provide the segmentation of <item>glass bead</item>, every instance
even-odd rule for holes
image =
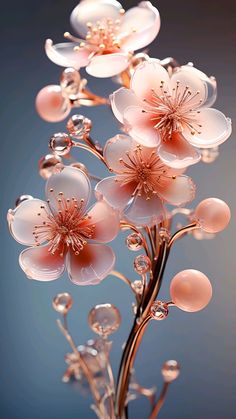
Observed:
[[[131,283],[131,286],[134,291],[139,295],[142,295],[143,291],[143,284],[141,280],[135,280],[135,281]]]
[[[70,151],[72,147],[73,144],[71,139],[69,135],[65,133],[55,133],[51,138],[49,142],[49,145],[52,150],[55,154],[59,156],[63,156],[67,155]]]
[[[72,100],[73,100],[77,99],[80,92],[81,77],[80,76],[79,72],[73,68],[68,67],[64,70],[61,75],[60,80],[60,85],[63,92],[64,93]]]
[[[136,233],[131,233],[126,239],[126,244],[129,250],[133,251],[137,251],[141,249],[143,245],[143,242],[141,237],[140,234]]]
[[[155,301],[152,305],[150,309],[150,313],[151,317],[155,320],[161,320],[165,319],[168,315],[169,312],[167,304],[161,301]]]
[[[121,318],[119,310],[115,306],[111,304],[99,304],[94,307],[89,313],[88,317],[88,321],[91,328],[94,332],[101,336],[107,336],[115,332],[119,327],[121,322]]]
[[[200,149],[201,154],[201,158],[202,162],[207,163],[212,163],[218,158],[219,154],[219,147],[215,147],[211,148],[208,148],[210,149],[204,148],[205,149]]]
[[[67,125],[67,129],[70,134],[75,137],[79,139],[83,139],[84,137],[88,135],[91,130],[92,126],[92,124],[91,120],[81,115],[75,114],[77,115],[74,115],[68,120]]]
[[[136,272],[137,273],[141,275],[146,273],[150,270],[151,266],[151,262],[148,256],[142,255],[138,255],[134,260],[134,268]]]
[[[47,154],[40,159],[38,164],[39,168],[39,172],[40,176],[44,179],[48,179],[55,171],[55,166],[62,163],[62,159],[58,156],[53,154]]]
[[[176,379],[177,379],[180,373],[180,367],[177,361],[173,360],[167,360],[163,365],[161,370],[163,378],[166,383],[170,383]]]
[[[225,229],[230,221],[231,215],[229,206],[222,200],[215,198],[209,198],[200,202],[196,208],[194,213],[194,217],[199,224],[202,229],[209,233],[217,233]]]
[[[57,294],[53,300],[52,304],[54,309],[59,313],[66,315],[71,308],[73,304],[73,301],[71,295],[68,293],[59,293],[61,294]]]
[[[40,117],[45,120],[49,122],[58,122],[64,120],[69,114],[71,110],[71,106],[69,98],[63,96],[61,88],[59,85],[50,85],[46,86],[38,92],[35,103],[36,109]]]

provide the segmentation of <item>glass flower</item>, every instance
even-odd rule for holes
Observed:
[[[21,253],[19,259],[20,266],[29,278],[42,281],[50,281],[59,278],[67,267],[68,274],[72,282],[78,285],[85,285],[96,284],[106,277],[114,265],[115,257],[112,249],[108,246],[103,244],[113,240],[119,231],[119,220],[118,213],[105,202],[97,202],[87,213],[86,208],[90,197],[91,187],[89,179],[84,172],[72,167],[65,167],[62,172],[51,175],[46,184],[46,192],[47,202],[35,198],[24,201],[13,210],[9,210],[8,215],[9,227],[12,235],[19,243],[30,246]]]
[[[127,132],[139,143],[147,147],[158,147],[158,154],[164,163],[174,168],[186,167],[199,161],[201,157],[197,148],[210,148],[218,146],[226,140],[231,134],[231,121],[222,112],[208,107],[214,103],[216,96],[216,84],[214,80],[192,66],[187,65],[176,69],[170,77],[167,72],[156,59],[151,59],[140,64],[132,76],[130,89],[121,88],[111,95],[111,105],[116,118],[124,125]]]
[[[53,45],[52,40],[48,39],[45,45],[46,53],[50,60],[59,65],[66,67],[72,67],[78,69],[85,66],[87,71],[90,75],[97,77],[111,77],[120,73],[126,69],[129,63],[130,57],[130,53],[146,46],[152,42],[158,34],[160,27],[160,18],[158,10],[148,1],[143,1],[137,6],[125,12],[120,3],[115,0],[82,0],[71,13],[71,23],[76,32],[80,35],[82,39],[78,39],[67,34],[69,38],[75,42],[64,43]]]
[[[143,146],[134,141],[131,137],[123,135],[118,135],[107,141],[104,150],[104,156],[109,169],[116,174],[102,180],[97,184],[95,189],[98,199],[102,198],[108,202],[113,207],[123,211],[125,218],[137,225],[152,225],[161,221],[164,216],[164,211],[163,203],[168,203],[179,206],[193,199],[195,192],[195,186],[190,178],[182,174],[184,169],[174,169],[164,164],[160,159],[157,153],[157,149]]]

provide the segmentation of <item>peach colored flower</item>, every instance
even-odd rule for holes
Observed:
[[[209,108],[214,102],[216,98],[216,84],[214,80],[190,65],[183,66],[173,72],[171,77],[156,59],[151,59],[140,64],[132,76],[130,89],[121,88],[111,95],[111,105],[116,118],[124,125],[127,132],[139,143],[147,147],[158,147],[158,154],[164,163],[175,168],[186,167],[199,161],[201,155],[196,148],[210,148],[218,146],[226,140],[231,134],[231,121],[218,110]]]
[[[163,219],[164,213],[163,203],[168,203],[179,206],[193,199],[195,192],[195,186],[189,177],[182,175],[183,170],[170,168],[163,163],[158,156],[156,148],[148,148],[141,145],[134,141],[131,137],[123,135],[119,135],[107,141],[104,150],[104,156],[110,170],[117,175],[108,177],[99,182],[96,186],[95,190],[98,198],[102,198],[108,202],[113,207],[123,211],[125,218],[137,225],[152,225],[159,222]]]
[[[117,212],[104,202],[98,202],[86,213],[86,209],[90,196],[91,187],[88,177],[80,170],[70,167],[66,167],[59,173],[53,174],[46,183],[46,192],[47,202],[34,198],[23,202],[13,210],[9,210],[8,215],[9,227],[12,235],[19,243],[30,246],[20,254],[19,262],[22,269],[29,278],[42,281],[50,281],[59,278],[67,267],[69,276],[72,282],[78,285],[85,285],[96,284],[106,277],[114,265],[115,257],[111,248],[103,244],[98,244],[93,242],[106,243],[114,239],[119,230],[119,218]]]
[[[48,39],[45,44],[46,52],[50,60],[59,65],[66,67],[73,67],[77,69],[81,67],[86,67],[87,72],[91,75],[97,77],[111,77],[120,73],[126,69],[129,64],[130,57],[130,53],[146,46],[152,42],[158,34],[160,27],[160,18],[158,10],[148,1],[143,1],[136,7],[131,8],[126,13],[119,2],[115,0],[83,0],[76,6],[71,15],[71,23],[76,32],[83,38],[78,39],[69,35],[67,37],[75,42],[64,43],[53,45],[52,40]]]

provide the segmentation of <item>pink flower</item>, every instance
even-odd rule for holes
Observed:
[[[95,190],[98,198],[102,198],[107,201],[110,205],[124,212],[125,218],[137,225],[152,225],[159,222],[163,219],[164,213],[163,202],[178,206],[191,200],[194,199],[195,187],[192,181],[189,177],[182,175],[183,170],[170,168],[163,163],[158,156],[156,148],[148,148],[136,143],[131,137],[123,135],[119,135],[107,141],[104,151],[104,156],[110,170],[116,174],[116,176],[108,177],[99,182],[96,186]]]
[[[77,69],[81,67],[86,67],[87,72],[91,75],[97,77],[111,77],[120,73],[126,69],[129,64],[130,57],[130,53],[146,46],[152,42],[158,34],[160,27],[160,18],[158,10],[148,1],[142,1],[137,7],[133,7],[126,13],[119,2],[115,0],[83,0],[76,6],[71,15],[71,23],[75,31],[84,39],[78,39],[67,34],[74,42],[53,45],[52,40],[48,39],[45,45],[46,53],[51,61],[64,67],[73,67]]]
[[[218,110],[209,108],[214,102],[216,98],[216,83],[214,79],[207,77],[204,73],[189,65],[183,66],[176,70],[170,78],[168,73],[159,63],[157,59],[151,59],[137,66],[131,80],[131,90],[122,88],[111,94],[111,105],[116,118],[124,125],[127,132],[139,143],[147,147],[158,147],[158,154],[164,163],[175,168],[186,167],[199,161],[201,156],[196,148],[210,148],[215,147],[224,142],[231,135],[231,121]]]
[[[106,243],[114,239],[119,230],[119,220],[117,212],[102,201],[97,203],[86,213],[86,207],[89,201],[91,188],[89,179],[82,171],[71,167],[66,167],[60,173],[54,174],[49,178],[46,184],[46,192],[47,202],[34,198],[23,202],[13,210],[9,210],[8,216],[9,226],[12,235],[19,243],[30,246],[20,254],[19,262],[22,269],[29,278],[42,281],[50,281],[59,278],[67,267],[69,276],[72,282],[78,285],[84,285],[97,284],[108,275],[114,265],[115,257],[111,248],[103,244],[98,244],[93,242]]]

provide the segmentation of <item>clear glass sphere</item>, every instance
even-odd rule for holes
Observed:
[[[101,336],[107,336],[115,332],[119,327],[121,322],[121,318],[119,310],[115,306],[111,304],[99,304],[94,307],[89,313],[88,317],[88,321],[91,328],[95,333]]]
[[[231,216],[230,209],[227,204],[223,201],[217,198],[208,198],[199,203],[194,212],[194,216],[197,221],[202,229],[209,233],[218,233],[226,228],[230,220]]]
[[[141,275],[146,273],[150,270],[151,266],[151,262],[148,256],[144,255],[138,255],[134,260],[134,268],[136,272],[137,273]]]
[[[63,120],[69,115],[71,108],[70,100],[66,97],[63,96],[62,91],[60,86],[56,85],[48,85],[39,91],[36,97],[35,105],[38,113],[41,118],[49,122],[58,122]]]
[[[165,303],[161,301],[154,301],[150,309],[150,313],[151,317],[155,320],[161,320],[165,319],[168,315],[169,314],[168,305]]]
[[[67,129],[70,134],[75,137],[79,139],[82,139],[90,133],[92,127],[92,123],[91,120],[82,115],[78,114],[74,115],[68,120],[67,125]]]
[[[131,283],[131,284],[132,289],[137,293],[135,294],[142,295],[143,291],[143,284],[141,280],[135,280],[135,281]]]
[[[176,379],[177,379],[180,373],[180,367],[177,361],[173,360],[167,360],[163,365],[161,370],[163,378],[166,383],[170,383]]]
[[[180,272],[172,279],[170,287],[170,292],[171,298],[175,305],[182,310],[188,312],[196,312],[201,310],[207,306],[210,301],[212,297],[212,287],[210,282],[206,275],[199,271],[193,269],[189,269]]]
[[[40,176],[44,179],[48,179],[55,171],[55,166],[62,163],[62,159],[58,156],[54,154],[47,154],[40,159],[38,163],[39,171]]]
[[[53,307],[57,312],[61,314],[66,315],[71,308],[73,304],[73,301],[71,295],[68,293],[60,293],[55,296],[52,303]]]
[[[73,68],[68,67],[64,70],[61,75],[60,80],[60,85],[62,90],[69,98],[73,100],[77,99],[80,91],[81,78],[79,72]]]
[[[143,243],[141,235],[137,233],[131,233],[131,234],[127,236],[126,240],[126,244],[129,250],[133,251],[137,251],[141,249],[143,247]]]
[[[63,156],[67,155],[70,151],[73,145],[73,143],[69,135],[65,133],[55,133],[51,138],[49,142],[49,145],[53,152],[58,156]]]
[[[22,195],[20,196],[16,199],[15,204],[16,207],[22,203],[23,202],[30,199],[33,199],[33,196],[29,195]]]

